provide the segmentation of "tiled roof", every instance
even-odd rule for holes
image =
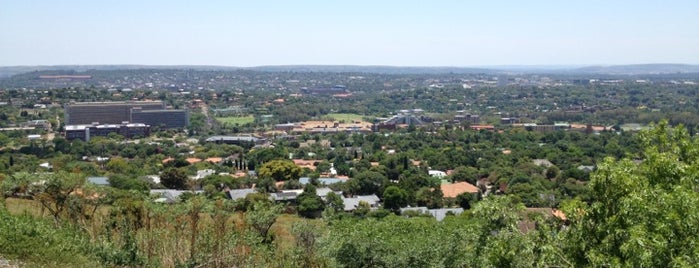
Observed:
[[[467,182],[457,182],[459,183],[448,184],[444,184],[440,186],[444,197],[453,198],[461,194],[466,193],[478,193],[479,189],[475,186]]]

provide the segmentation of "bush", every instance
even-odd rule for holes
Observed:
[[[93,248],[85,235],[76,230],[66,226],[57,226],[43,219],[37,219],[27,215],[16,216],[10,215],[4,210],[0,210],[0,255],[10,259],[16,259],[22,262],[41,267],[52,266],[83,267],[97,267],[97,257],[92,254]]]

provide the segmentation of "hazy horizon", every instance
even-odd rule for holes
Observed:
[[[430,4],[414,1],[356,1],[335,3],[322,1],[270,1],[266,2],[208,1],[204,3],[192,3],[184,1],[73,1],[51,2],[5,0],[0,6],[0,66],[107,65],[183,65],[239,67],[298,65],[329,65],[478,68],[511,67],[571,67],[640,64],[699,64],[699,2],[680,0],[663,1],[578,1],[572,2],[546,1],[529,2],[513,1],[491,1],[487,2],[445,1]]]

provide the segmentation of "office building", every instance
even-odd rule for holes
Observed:
[[[103,124],[120,124],[131,119],[131,109],[138,108],[145,110],[161,110],[165,108],[162,101],[121,101],[119,102],[93,102],[71,103],[66,105],[65,110],[65,121],[66,125],[74,125],[98,123]]]

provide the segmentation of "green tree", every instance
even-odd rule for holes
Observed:
[[[389,186],[384,190],[383,197],[383,204],[384,208],[389,209],[393,211],[398,211],[402,207],[406,206],[408,203],[408,194],[402,189],[396,186]]]
[[[334,212],[340,212],[344,210],[344,203],[341,196],[335,193],[335,192],[331,192],[327,194],[326,199],[326,207],[334,210]]]
[[[161,184],[167,188],[172,189],[187,189],[187,183],[189,179],[187,175],[183,169],[177,168],[167,168],[160,176]]]
[[[36,193],[34,197],[41,204],[43,208],[49,211],[53,217],[56,224],[59,223],[62,215],[72,202],[81,202],[77,200],[82,198],[81,194],[76,194],[76,191],[85,184],[86,179],[81,174],[62,172],[50,175],[46,180],[40,181],[34,185]]]
[[[699,203],[699,184],[697,179],[699,172],[699,141],[696,137],[692,138],[682,126],[672,128],[664,121],[651,129],[640,133],[641,144],[645,149],[643,153],[644,162],[637,164],[628,159],[616,160],[610,157],[598,164],[598,168],[591,177],[590,185],[592,201],[589,205],[578,201],[564,202],[564,210],[571,222],[571,230],[565,234],[567,251],[578,266],[673,267],[696,267],[699,263],[699,235],[696,231],[699,225],[699,211],[694,204]]]
[[[348,189],[351,193],[356,194],[364,195],[369,194],[381,194],[384,186],[387,182],[386,177],[380,173],[372,171],[363,171],[358,174],[348,182],[350,185],[350,189]]]
[[[299,215],[309,218],[316,218],[320,216],[324,208],[324,203],[322,199],[317,195],[315,186],[311,184],[306,184],[303,192],[297,197],[298,207],[298,211]]]
[[[265,163],[257,169],[257,173],[260,178],[270,178],[276,181],[298,180],[302,173],[302,169],[294,164],[294,162],[287,160],[273,160]]]
[[[282,210],[282,205],[275,205],[268,202],[258,202],[253,205],[253,209],[248,211],[245,215],[245,220],[248,225],[261,238],[260,243],[269,243],[273,241],[273,238],[270,233],[270,230]]]
[[[478,180],[480,175],[479,170],[475,168],[470,166],[467,167],[463,166],[459,166],[461,167],[457,167],[451,175],[451,181],[457,182],[458,181],[465,181],[475,185],[477,180]]]

